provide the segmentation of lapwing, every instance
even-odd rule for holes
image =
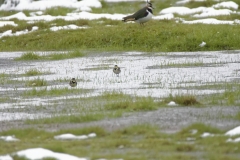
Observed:
[[[118,77],[119,75],[119,74],[121,71],[120,66],[119,68],[116,64],[113,69],[113,71]]]
[[[133,14],[125,17],[124,16],[122,21],[126,22],[129,21],[134,21],[141,24],[141,25],[146,22],[147,22],[152,19],[153,14],[152,10],[153,10],[152,4],[151,3],[147,1],[147,3],[146,7],[143,8],[139,10]]]
[[[77,85],[77,80],[76,82],[75,78],[72,78],[69,83],[70,86],[72,87],[76,87]]]

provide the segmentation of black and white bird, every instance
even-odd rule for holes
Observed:
[[[69,83],[70,86],[72,87],[76,87],[77,85],[77,80],[76,82],[75,78],[72,78]]]
[[[121,71],[120,66],[119,68],[116,64],[113,69],[113,71],[118,77],[119,75],[119,74]]]
[[[152,19],[153,14],[152,10],[153,10],[152,4],[151,3],[147,1],[147,3],[146,7],[143,8],[139,10],[133,14],[125,17],[124,16],[122,21],[126,22],[129,21],[134,21],[141,24],[141,25],[146,22],[147,22]]]

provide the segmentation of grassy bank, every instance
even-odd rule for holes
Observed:
[[[145,26],[141,26],[137,24],[126,24],[119,21],[112,21],[103,19],[101,24],[97,23],[97,21],[85,21],[91,26],[87,29],[69,30],[63,30],[55,32],[51,31],[43,26],[37,31],[28,34],[14,37],[3,37],[0,45],[1,51],[20,51],[18,50],[26,51],[26,50],[30,51],[63,50],[69,50],[82,49],[87,50],[91,49],[109,51],[126,51],[130,50],[145,51],[160,51],[164,52],[175,51],[201,51],[205,50],[209,51],[216,50],[233,50],[240,49],[240,36],[239,38],[240,31],[238,25],[209,25],[197,24],[193,25],[177,23],[170,21],[152,21],[145,24]],[[202,47],[198,45],[202,43],[202,41],[206,42],[206,46]],[[66,26],[69,22],[64,22]],[[107,25],[112,25],[109,27],[105,26]]]
[[[3,132],[2,135],[14,135],[21,141],[9,142],[0,141],[0,153],[1,155],[15,152],[23,149],[40,147],[57,152],[69,154],[80,157],[87,157],[90,159],[98,159],[102,158],[111,159],[147,160],[151,159],[174,160],[208,159],[213,160],[237,160],[239,157],[239,143],[235,143],[227,142],[228,137],[224,136],[224,133],[215,128],[201,124],[194,124],[174,134],[165,134],[160,132],[157,126],[153,126],[146,124],[141,125],[135,125],[125,128],[110,132],[106,131],[99,127],[91,127],[78,129],[64,130],[56,132],[48,132],[34,129],[14,130]],[[86,135],[90,133],[96,133],[97,137],[83,140],[67,140],[63,141],[54,139],[55,135],[70,133],[77,135]],[[218,136],[211,136],[204,138],[201,136],[205,131]],[[15,156],[14,159],[23,159]]]

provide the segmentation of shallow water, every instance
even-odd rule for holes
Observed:
[[[11,113],[16,108],[20,108],[40,106],[45,106],[55,105],[56,101],[68,100],[69,99],[96,96],[106,92],[116,91],[139,96],[149,96],[157,98],[167,97],[170,94],[186,94],[203,95],[223,92],[224,88],[210,89],[194,89],[194,86],[201,86],[209,84],[217,84],[240,80],[240,51],[218,51],[214,52],[185,52],[163,53],[124,52],[110,53],[94,53],[84,57],[78,58],[55,61],[15,61],[14,58],[21,56],[22,52],[0,52],[0,74],[5,74],[9,76],[9,80],[16,81],[16,83],[6,83],[3,79],[0,88],[0,95],[9,99],[0,104],[1,115],[10,115],[1,117],[0,121],[9,120],[17,120],[37,116],[43,113],[34,112],[29,116],[22,116],[18,111]],[[32,87],[26,87],[24,81],[31,80],[38,78],[42,78],[48,82],[47,89],[58,88],[71,88],[68,83],[72,77],[77,78],[78,84],[77,89],[90,89],[90,92],[74,95],[67,95],[55,97],[43,97],[27,98],[20,95],[26,90],[32,90]],[[38,76],[26,77],[23,74],[30,69],[36,69],[42,72],[52,73]],[[116,64],[121,67],[121,72],[119,78],[112,72],[112,68]],[[48,52],[35,52],[39,54],[48,54]],[[7,109],[11,109],[10,113],[6,114]],[[40,89],[44,87],[34,87]]]

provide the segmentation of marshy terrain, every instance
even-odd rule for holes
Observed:
[[[195,19],[190,15],[182,15],[174,14],[175,18],[162,20],[154,19],[143,26],[133,23],[127,23],[107,18],[66,20],[62,18],[44,21],[43,20],[31,21],[15,17],[8,19],[18,25],[5,25],[0,28],[1,36],[0,51],[0,155],[10,154],[13,160],[32,159],[11,154],[29,148],[44,148],[56,152],[92,159],[104,159],[145,160],[154,159],[173,160],[178,159],[235,160],[240,158],[240,144],[237,140],[239,134],[230,138],[224,133],[240,124],[240,51],[239,24],[185,24],[180,18],[189,21]],[[118,2],[114,3],[101,1],[102,8],[92,8],[92,13],[128,14],[142,7],[143,2]],[[44,10],[41,14],[55,16],[64,16],[77,10],[70,8],[58,7]],[[85,135],[95,133],[96,137],[77,140],[60,140],[53,137],[57,135],[66,133]],[[153,1],[155,14],[179,1]],[[239,8],[233,14],[216,16],[218,20],[229,21],[240,19]],[[190,8],[202,6],[211,7],[216,1],[196,2],[192,1],[183,5]],[[20,11],[0,11],[2,17],[18,14]],[[112,70],[115,64],[121,67],[121,73],[117,77]],[[3,136],[14,136],[18,141],[3,141]],[[25,10],[21,12],[31,18],[33,11],[37,16],[37,11]],[[79,84],[75,87],[70,87],[69,82],[74,77]],[[50,27],[60,27],[67,26],[67,28],[54,30]],[[75,25],[81,28],[73,29],[68,25]],[[10,31],[15,35],[5,36]]]

